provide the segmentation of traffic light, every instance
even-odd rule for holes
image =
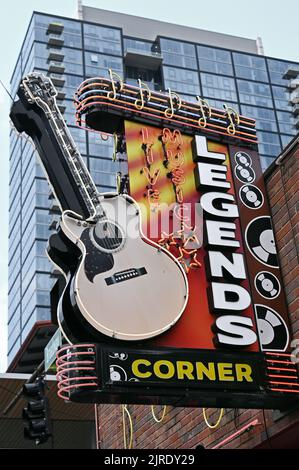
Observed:
[[[23,387],[23,396],[28,400],[27,407],[23,409],[22,417],[25,422],[26,420],[28,424],[24,429],[24,438],[28,440],[34,440],[38,445],[46,442],[51,435],[51,426],[49,404],[48,398],[45,395],[45,384],[43,378],[39,378],[33,383],[25,384]]]

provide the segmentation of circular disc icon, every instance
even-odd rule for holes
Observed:
[[[243,183],[253,183],[255,180],[255,174],[254,170],[250,167],[246,167],[239,165],[235,168],[235,174],[237,178],[237,179]]]
[[[289,332],[287,327],[283,319],[277,312],[270,308],[266,306],[262,305],[256,305],[255,307],[257,316],[257,320],[259,333],[259,337],[261,345],[263,351],[274,352],[274,351],[283,352],[286,350],[289,344]]]
[[[110,368],[110,380],[113,382],[126,382],[127,380],[127,375],[124,369],[121,367],[117,365],[111,365]]]
[[[255,281],[255,286],[258,293],[263,297],[267,299],[271,299],[272,300],[277,298],[280,294],[281,290],[281,286],[279,281],[276,276],[269,272],[260,272],[256,277],[254,283]]]
[[[238,165],[245,167],[250,167],[252,164],[252,160],[250,156],[247,153],[243,152],[237,152],[235,156],[235,160]]]
[[[264,197],[260,189],[253,185],[244,185],[240,190],[239,195],[240,193],[240,198],[243,204],[250,209],[256,210],[261,208],[263,206],[264,202]]]
[[[252,254],[258,261],[267,266],[274,268],[279,268],[277,253],[273,230],[270,217],[267,216],[254,219],[248,226],[246,230],[245,236],[246,242],[248,248]]]

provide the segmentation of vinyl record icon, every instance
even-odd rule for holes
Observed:
[[[243,204],[250,209],[256,210],[261,208],[263,206],[264,202],[264,197],[260,189],[253,185],[244,185],[240,190],[240,198]]]
[[[126,382],[127,380],[127,375],[124,369],[121,367],[117,365],[111,365],[110,368],[110,380],[113,382]]]
[[[255,286],[258,293],[264,298],[273,300],[277,298],[280,294],[281,290],[281,286],[279,281],[276,276],[269,272],[260,272],[256,277],[254,283],[255,281]]]
[[[270,308],[263,305],[256,305],[255,307],[256,311],[259,335],[261,346],[263,351],[274,352],[284,352],[288,348],[289,342],[289,332],[287,327],[283,319],[277,312]]]
[[[252,159],[251,158],[247,153],[243,152],[238,152],[237,154],[236,152],[235,159],[236,163],[241,166],[246,168],[247,167],[251,167],[252,163]]]
[[[253,220],[248,226],[246,230],[245,236],[246,242],[248,248],[252,254],[258,261],[267,266],[274,268],[279,268],[278,260],[277,255],[277,250],[275,242],[273,230],[270,217],[260,217]]]
[[[247,167],[239,165],[235,168],[235,174],[238,180],[242,182],[243,183],[253,183],[255,180],[255,174],[254,170],[250,167]]]

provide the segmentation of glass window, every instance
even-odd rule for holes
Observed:
[[[163,67],[165,85],[166,89],[170,88],[171,90],[184,93],[195,95],[200,95],[200,89],[198,73],[197,72],[180,69],[169,67]]]
[[[10,364],[15,357],[20,348],[21,344],[20,339],[20,337],[19,337],[14,345],[9,345],[10,347],[10,349],[8,353],[8,364]]]
[[[277,117],[279,125],[280,132],[282,133],[295,135],[296,134],[296,130],[294,126],[294,119],[292,114],[287,112],[277,111]]]
[[[17,92],[22,77],[21,62],[21,56],[20,56],[17,62],[13,76],[11,80],[11,94],[14,98]]]
[[[64,100],[64,102],[63,103],[66,108],[65,112],[64,113],[64,118],[68,126],[76,126],[76,118],[74,102],[70,100]]]
[[[121,75],[123,75],[123,66],[122,59],[116,57],[99,54],[98,55],[89,52],[85,52],[85,71],[87,77],[101,76],[108,77],[109,75],[108,69],[111,69]]]
[[[233,76],[233,70],[231,56],[230,52],[228,51],[202,46],[197,46],[197,50],[200,70],[205,72],[209,72],[217,74],[229,75]]]
[[[165,64],[187,68],[193,69],[197,69],[197,66],[195,50],[195,46],[191,44],[176,41],[167,39],[162,39],[161,37],[160,42],[161,50],[164,60]]]
[[[233,53],[235,68],[236,76],[242,78],[250,79],[255,81],[259,81],[268,82],[268,76],[266,67],[266,63],[265,59],[260,57],[247,55],[245,54]]]
[[[241,109],[243,115],[256,119],[256,128],[260,130],[276,132],[277,130],[277,126],[275,114],[273,110],[262,108],[256,108],[251,106],[243,105],[242,104]]]
[[[259,141],[259,150],[261,154],[269,155],[270,156],[277,157],[279,154],[281,150],[281,146],[279,136],[278,134],[264,132],[258,131],[257,134]]]
[[[152,42],[142,41],[137,40],[129,38],[124,38],[124,47],[125,51],[131,50],[139,52],[153,53],[154,45]]]
[[[259,106],[273,108],[272,98],[271,95],[270,86],[265,84],[249,82],[242,80],[237,80],[239,92],[240,99],[241,103]]]
[[[86,155],[87,154],[86,139],[86,131],[82,130],[81,128],[75,127],[70,127],[69,129],[81,153]]]
[[[282,78],[289,66],[294,66],[298,68],[299,64],[296,64],[278,60],[272,59],[267,59],[269,69],[270,79],[271,83],[278,85],[286,86],[287,84],[287,80]]]
[[[264,156],[260,155],[260,159],[262,170],[265,171],[272,163],[275,159],[275,158],[267,156]]]
[[[289,105],[289,97],[290,97],[289,93],[285,88],[277,86],[272,86],[273,93],[274,97],[275,107],[282,110],[291,111],[292,107],[290,103]]]
[[[34,18],[35,24],[35,34],[36,40],[44,42],[48,42],[49,38],[47,34],[48,27],[50,23],[56,22],[64,25],[64,29],[61,36],[64,40],[65,46],[78,48],[81,49],[82,45],[81,22],[77,21],[68,20],[50,16],[36,14]]]
[[[85,49],[88,50],[95,51],[107,54],[122,55],[121,36],[120,30],[117,29],[113,29],[95,25],[84,24],[84,39]]]
[[[102,186],[106,186],[112,188],[116,188],[116,174],[114,173],[108,173],[96,171],[91,170],[91,174],[94,181],[96,185]]]
[[[91,173],[96,172],[102,172],[113,173],[117,171],[118,171],[118,162],[117,164],[110,159],[110,160],[105,159],[101,158],[90,158],[89,160],[89,164]]]
[[[67,74],[63,76],[65,80],[65,82],[64,86],[60,89],[66,94],[66,98],[72,100],[74,99],[75,93],[80,85],[83,81],[83,76],[69,75]]]
[[[280,136],[282,140],[282,144],[283,148],[287,146],[291,141],[292,139],[293,141],[294,135],[290,136],[291,135],[283,135],[281,134]]]
[[[88,133],[89,145],[89,154],[93,156],[103,157],[112,158],[114,145],[112,139],[113,138],[109,138],[107,142],[103,141],[101,138],[100,134],[99,134],[91,132]]]
[[[33,311],[28,321],[25,325],[22,330],[22,343],[24,343],[24,342],[31,331],[33,327],[37,320],[35,311]]]
[[[201,73],[202,86],[203,90],[203,96],[207,98],[214,98],[218,100],[223,100],[224,102],[229,101],[237,101],[237,96],[235,87],[235,83],[234,79],[229,78],[225,77],[221,77],[214,75],[209,74]]]
[[[74,49],[67,48],[63,48],[62,51],[64,53],[64,57],[63,64],[65,65],[65,69],[66,73],[70,73],[79,75],[83,75],[83,61],[82,52],[78,50]]]

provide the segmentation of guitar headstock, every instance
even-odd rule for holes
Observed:
[[[32,104],[36,103],[40,107],[46,111],[45,107],[46,108],[51,108],[55,103],[55,99],[57,95],[57,91],[54,86],[50,78],[41,73],[34,72],[30,74],[23,78],[20,87],[24,94],[27,99],[28,103]]]

